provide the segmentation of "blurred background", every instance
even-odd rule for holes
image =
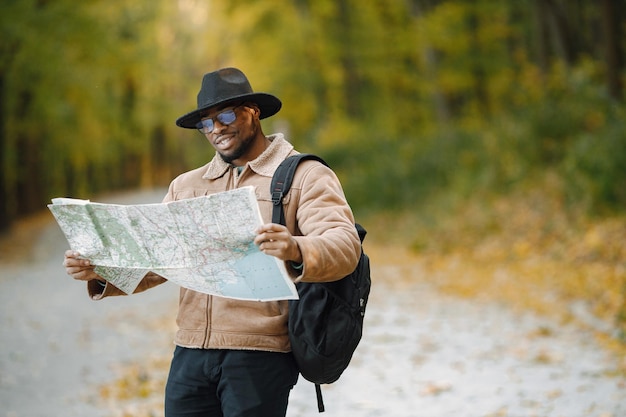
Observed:
[[[279,115],[265,121],[265,132],[283,131],[299,151],[320,153],[337,172],[359,220],[370,230],[370,244],[397,244],[424,258],[429,278],[441,288],[472,296],[491,296],[541,311],[563,305],[561,315],[583,317],[615,340],[623,340],[626,327],[626,107],[624,101],[626,30],[626,6],[623,0],[472,0],[219,0],[1,0],[0,23],[0,230],[7,233],[16,221],[43,210],[52,197],[92,198],[102,192],[166,186],[175,175],[208,162],[214,152],[199,132],[177,128],[173,120],[194,108],[202,74],[228,65],[246,72],[255,90],[276,94],[284,103]]]

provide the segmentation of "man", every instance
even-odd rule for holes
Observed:
[[[270,189],[271,177],[281,161],[297,152],[281,133],[267,136],[262,131],[260,120],[275,114],[281,109],[281,101],[271,94],[254,93],[245,75],[239,69],[225,68],[204,75],[197,99],[197,109],[180,117],[175,123],[180,127],[200,130],[217,152],[207,165],[183,174],[172,181],[164,202],[206,195],[245,186],[253,186],[265,224],[258,228],[255,242],[262,251],[283,261],[294,281],[332,281],[347,275],[356,267],[360,253],[360,242],[355,230],[353,216],[337,177],[330,169],[315,161],[304,161],[297,170],[290,192],[286,197],[285,214],[287,226],[270,223],[272,208]],[[290,351],[287,327],[288,301],[259,302],[235,300],[203,294],[181,287],[175,342],[176,346],[166,387],[165,408],[166,417],[251,416],[264,417],[285,416],[289,394],[298,377],[298,371]],[[80,259],[78,253],[67,250],[64,263],[68,274],[78,280],[86,281],[90,297],[98,299],[123,293],[95,273],[89,261]],[[143,280],[135,292],[140,292],[164,282],[164,278],[150,273]]]

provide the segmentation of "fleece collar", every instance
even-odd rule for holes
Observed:
[[[271,177],[281,162],[289,156],[294,149],[293,145],[288,142],[281,133],[278,133],[267,136],[270,144],[261,155],[254,160],[249,162],[248,166],[256,173],[263,176]],[[211,162],[209,163],[206,171],[202,178],[212,180],[216,179],[224,175],[233,165],[227,163],[216,153]]]

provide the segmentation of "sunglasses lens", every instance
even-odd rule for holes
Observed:
[[[234,109],[229,109],[217,115],[217,118],[220,123],[228,125],[234,122],[236,118],[236,113],[235,115]]]
[[[229,125],[236,120],[236,114],[234,109],[230,109],[218,114],[215,118],[222,124],[225,125]],[[208,118],[203,120],[202,120],[196,124],[196,128],[202,133],[207,134],[214,130],[214,123],[212,118]]]
[[[211,119],[205,119],[196,124],[196,126],[200,131],[204,133],[209,132],[213,130],[213,120]]]

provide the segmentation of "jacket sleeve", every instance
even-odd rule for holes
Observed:
[[[294,236],[299,246],[303,259],[303,267],[294,281],[315,282],[333,281],[343,278],[355,269],[360,256],[361,244],[354,223],[354,217],[337,176],[330,168],[313,161],[306,161],[296,172],[291,190],[292,194],[287,213],[293,213],[294,208],[298,232]],[[295,273],[294,269],[290,268],[291,273]]]

